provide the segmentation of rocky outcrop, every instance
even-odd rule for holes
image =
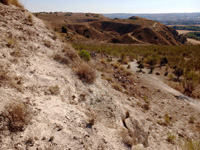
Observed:
[[[133,136],[135,144],[143,144],[143,145],[146,149],[149,145],[148,140],[148,133],[145,132],[141,125],[138,124],[140,123],[136,120],[131,118],[127,118],[124,120],[124,124],[125,126],[128,130],[130,134],[131,135]]]

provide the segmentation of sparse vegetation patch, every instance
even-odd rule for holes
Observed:
[[[4,120],[6,123],[7,128],[12,132],[16,132],[23,131],[25,127],[29,122],[31,118],[31,115],[27,105],[21,102],[13,102],[9,104],[5,107],[5,110],[2,115],[3,115],[4,119]]]
[[[183,146],[183,150],[200,150],[200,140],[194,140],[188,139],[190,140],[186,140]]]
[[[92,83],[94,82],[96,78],[96,74],[94,69],[90,66],[87,64],[82,63],[82,64],[76,66],[75,70],[76,74],[79,78],[81,80],[84,82],[88,83]]]
[[[200,32],[189,32],[191,33],[187,33],[186,35],[188,38],[192,38],[198,40],[200,40]]]
[[[174,144],[176,137],[176,136],[170,133],[168,133],[167,137],[167,141],[172,144]]]
[[[23,5],[17,0],[0,0],[0,2],[6,5],[11,5],[9,4],[14,5],[15,5],[15,6],[23,8]]]
[[[88,51],[99,52],[105,54],[112,55],[116,57],[120,57],[120,63],[124,60],[130,59],[131,60],[136,59],[138,63],[138,66],[140,73],[145,66],[150,69],[149,73],[153,73],[153,70],[157,67],[161,68],[166,65],[166,69],[165,76],[169,77],[171,81],[180,82],[181,80],[180,89],[185,89],[184,91],[180,91],[190,96],[194,96],[193,93],[198,86],[200,82],[200,46],[198,45],[171,46],[163,46],[151,45],[147,46],[127,45],[107,45],[77,44],[72,45],[76,50],[80,50],[84,49]],[[174,74],[178,78],[174,79]],[[170,69],[175,71],[169,72]],[[119,67],[116,64],[115,67]]]

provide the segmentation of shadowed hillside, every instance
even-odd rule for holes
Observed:
[[[158,22],[137,17],[123,20],[117,19],[112,20],[104,17],[100,15],[97,17],[93,17],[94,15],[86,16],[89,14],[74,14],[63,19],[63,14],[57,14],[57,16],[54,14],[48,14],[40,13],[36,16],[51,23],[52,26],[58,30],[59,30],[63,27],[66,27],[71,35],[77,39],[82,39],[82,38],[86,41],[96,41],[107,43],[113,43],[136,44],[155,44],[174,45],[178,45],[186,43],[186,38],[179,35],[175,30],[164,25]],[[76,36],[73,34],[79,34]]]

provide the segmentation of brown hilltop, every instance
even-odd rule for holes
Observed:
[[[53,27],[59,29],[63,26],[65,26],[71,31],[72,35],[76,34],[78,36],[74,36],[78,39],[80,38],[89,41],[96,41],[110,43],[138,44],[147,44],[170,45],[180,45],[186,43],[186,38],[179,36],[178,32],[172,28],[168,27],[161,23],[155,21],[142,18],[133,16],[128,19],[116,19],[112,20],[105,17],[101,15],[95,14],[73,13],[67,17],[65,13],[57,13],[55,14],[41,13],[37,15],[40,18],[47,21],[50,21]]]

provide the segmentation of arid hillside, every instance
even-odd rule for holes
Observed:
[[[51,23],[56,25],[68,23],[80,23],[96,21],[105,20],[110,20],[110,19],[103,16],[104,15],[89,13],[77,13],[65,12],[67,13],[59,12],[52,12],[48,13],[42,12],[40,13],[35,13],[36,16],[42,19],[47,21],[51,21]]]
[[[98,53],[89,54],[84,51],[77,53],[68,43],[64,42],[52,29],[45,25],[42,21],[20,6],[19,7],[9,4],[4,5],[0,0],[0,96],[0,149],[3,150],[110,150],[170,150],[174,149],[179,150],[190,150],[191,145],[199,148],[198,143],[200,132],[200,115],[199,104],[192,99],[181,98],[181,93],[168,87],[161,79],[154,75],[150,75],[144,72],[138,72],[137,64],[133,61],[128,66],[120,64],[116,58]],[[111,29],[109,23],[104,25],[93,22],[89,26],[106,29],[107,34]],[[129,29],[125,32],[113,27],[118,34],[125,34]],[[105,74],[99,71],[97,71],[105,68]],[[107,74],[112,77],[105,80]],[[106,61],[102,61],[106,59],[112,60],[112,62]],[[128,23],[122,25],[126,27]],[[156,85],[154,81],[159,81]]]
[[[75,39],[82,39],[85,41],[96,41],[106,43],[114,43],[135,44],[152,44],[177,45],[184,44],[187,39],[181,36],[172,28],[170,28],[158,22],[137,17],[132,17],[128,19],[109,19],[97,14],[78,14],[74,13],[66,15],[66,13],[37,13],[36,16],[46,21],[51,23],[52,27],[56,30],[60,32],[62,27],[66,27],[69,31],[68,32],[70,37],[75,37]]]

